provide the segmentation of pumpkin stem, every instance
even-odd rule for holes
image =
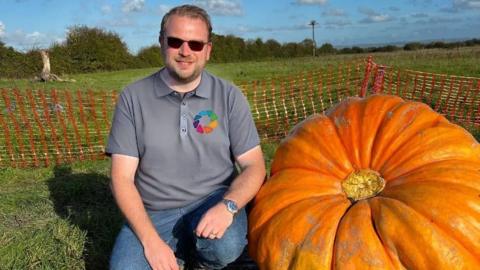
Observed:
[[[351,201],[355,202],[364,199],[370,198],[375,196],[383,190],[385,186],[385,181],[378,172],[367,169],[352,172],[347,178],[342,181],[342,187],[344,192]]]

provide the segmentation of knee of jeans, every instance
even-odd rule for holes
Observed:
[[[131,230],[126,225],[121,231],[117,238],[115,242],[110,259],[110,270],[125,269],[150,269],[149,265],[144,255],[143,248],[138,240]]]
[[[144,270],[151,269],[149,265],[144,256],[137,256],[133,257],[127,256],[117,256],[118,254],[117,255],[113,254],[111,259],[110,261],[110,265],[109,269],[112,270]]]
[[[239,258],[243,251],[247,243],[245,236],[241,237],[228,237],[220,239],[209,240],[211,239],[198,238],[196,242],[197,251],[197,255],[200,265],[204,266],[210,269],[219,269],[224,267]]]

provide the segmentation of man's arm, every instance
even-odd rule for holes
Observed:
[[[243,208],[257,193],[264,181],[266,173],[264,160],[262,151],[260,146],[257,146],[236,158],[242,170],[240,174],[235,178],[230,187],[224,196],[225,198],[236,202],[239,208]],[[213,238],[211,234],[216,235],[216,238],[221,238],[227,229],[231,224],[233,220],[233,215],[228,211],[223,203],[219,203],[206,212],[199,223],[196,229],[197,236]]]
[[[148,262],[153,269],[178,269],[178,267],[174,253],[166,243],[160,238],[153,225],[145,209],[139,193],[134,183],[134,177],[139,162],[139,158],[118,154],[112,154],[111,179],[111,184],[112,192],[118,206],[142,244],[144,248],[144,252]]]

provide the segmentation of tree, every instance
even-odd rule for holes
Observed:
[[[405,44],[403,48],[404,50],[409,51],[417,50],[425,48],[423,47],[425,46],[421,43],[417,42],[411,42],[406,44]]]
[[[73,68],[79,72],[89,72],[101,70],[118,70],[128,68],[137,67],[134,62],[134,57],[129,53],[126,45],[116,33],[98,28],[90,28],[86,26],[74,26],[69,29],[65,44],[72,62]]]
[[[332,44],[328,43],[324,43],[318,50],[319,53],[322,54],[333,54],[337,52],[337,51],[333,46]]]
[[[270,39],[265,42],[265,46],[269,52],[269,55],[275,57],[281,57],[282,55],[282,46],[280,43],[273,39]]]
[[[161,52],[161,47],[158,45],[152,45],[152,46],[141,48],[136,57],[139,60],[142,67],[159,67],[163,65],[163,60]]]

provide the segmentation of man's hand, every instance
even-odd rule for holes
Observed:
[[[163,241],[159,238],[153,239],[147,243],[144,247],[144,253],[147,260],[149,264],[153,270],[178,270],[179,268],[174,253],[170,247]]]
[[[202,217],[195,231],[196,235],[199,237],[201,237],[213,239],[217,238],[218,239],[222,238],[225,232],[232,223],[233,221],[233,214],[229,212],[224,204],[220,202],[208,210]]]

